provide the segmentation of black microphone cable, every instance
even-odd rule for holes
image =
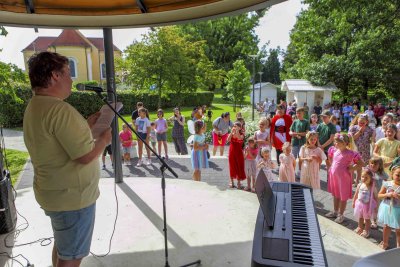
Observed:
[[[99,255],[94,253],[95,252],[90,251],[90,254],[98,258],[105,257],[109,255],[111,251],[111,246],[113,238],[115,233],[117,220],[118,219],[119,211],[119,204],[118,197],[116,189],[116,183],[114,180],[114,194],[116,202],[116,213],[113,228],[109,241],[109,244],[107,253]],[[113,94],[114,99],[114,103],[117,103],[117,96],[114,90],[109,90],[108,92]],[[115,115],[114,120],[118,120],[118,118],[116,114]],[[114,156],[114,151],[113,154]]]

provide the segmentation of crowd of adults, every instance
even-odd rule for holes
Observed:
[[[400,118],[400,106],[397,100],[392,100],[384,104],[381,102],[372,102],[363,105],[359,100],[345,101],[337,102],[339,101],[334,101],[323,106],[318,102],[310,109],[306,103],[298,103],[295,101],[286,102],[285,100],[281,99],[279,104],[285,108],[285,113],[292,116],[296,114],[296,109],[300,107],[304,108],[305,112],[305,117],[307,120],[312,113],[320,116],[323,110],[329,110],[337,119],[342,130],[348,131],[352,120],[359,114],[366,114],[368,117],[369,124],[374,128],[382,124],[383,117],[387,114],[395,119]],[[266,100],[262,103],[257,104],[257,110],[261,113],[268,115],[272,118],[275,114],[277,105],[272,98],[270,101],[267,97]]]

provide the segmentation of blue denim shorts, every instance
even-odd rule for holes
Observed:
[[[167,141],[166,132],[162,133],[157,133],[156,135],[157,141]]]
[[[138,135],[145,141],[146,141],[147,135],[147,133],[138,132]]]
[[[131,147],[122,147],[122,150],[124,154],[129,153],[130,153],[131,149]]]
[[[80,259],[86,256],[90,253],[90,248],[94,226],[96,205],[94,204],[80,210],[68,211],[45,211],[45,214],[50,217],[55,241],[55,247],[56,247],[59,259],[66,260],[71,260]]]

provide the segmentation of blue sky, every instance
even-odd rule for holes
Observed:
[[[260,47],[269,41],[269,48],[275,48],[279,46],[285,50],[289,42],[289,33],[296,21],[296,17],[304,6],[301,4],[301,0],[290,0],[271,7],[267,14],[262,19],[259,27],[255,30],[260,39]],[[6,27],[8,34],[6,37],[0,37],[0,49],[3,49],[0,53],[0,61],[15,64],[24,70],[23,55],[21,51],[39,36],[58,36],[62,30],[46,29],[39,29],[39,33],[35,33],[32,28],[24,28]],[[142,34],[146,33],[147,28],[139,28],[135,29],[121,29],[113,30],[113,37],[114,43],[119,49],[123,50],[135,40],[140,39]],[[102,37],[102,30],[80,30],[86,37]]]

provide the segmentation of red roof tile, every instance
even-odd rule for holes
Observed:
[[[88,40],[100,51],[104,51],[104,39],[102,38],[87,37]],[[114,45],[113,46],[113,50],[116,51],[120,51],[122,52],[119,48]]]
[[[67,29],[62,31],[62,32],[51,45],[52,46],[73,46],[86,47],[90,47],[90,44],[85,38],[79,31]]]
[[[75,30],[65,30],[57,37],[38,37],[30,44],[26,48],[22,50],[22,52],[27,51],[35,51],[39,52],[47,50],[49,46],[68,46],[89,47],[91,45],[95,46],[99,51],[104,51],[104,38],[87,38],[82,35],[79,31]],[[113,46],[114,51],[122,51],[114,45]]]
[[[38,52],[47,51],[47,50],[51,43],[55,41],[57,37],[37,37],[36,39],[25,48],[22,51],[22,52],[27,51],[36,51]]]

